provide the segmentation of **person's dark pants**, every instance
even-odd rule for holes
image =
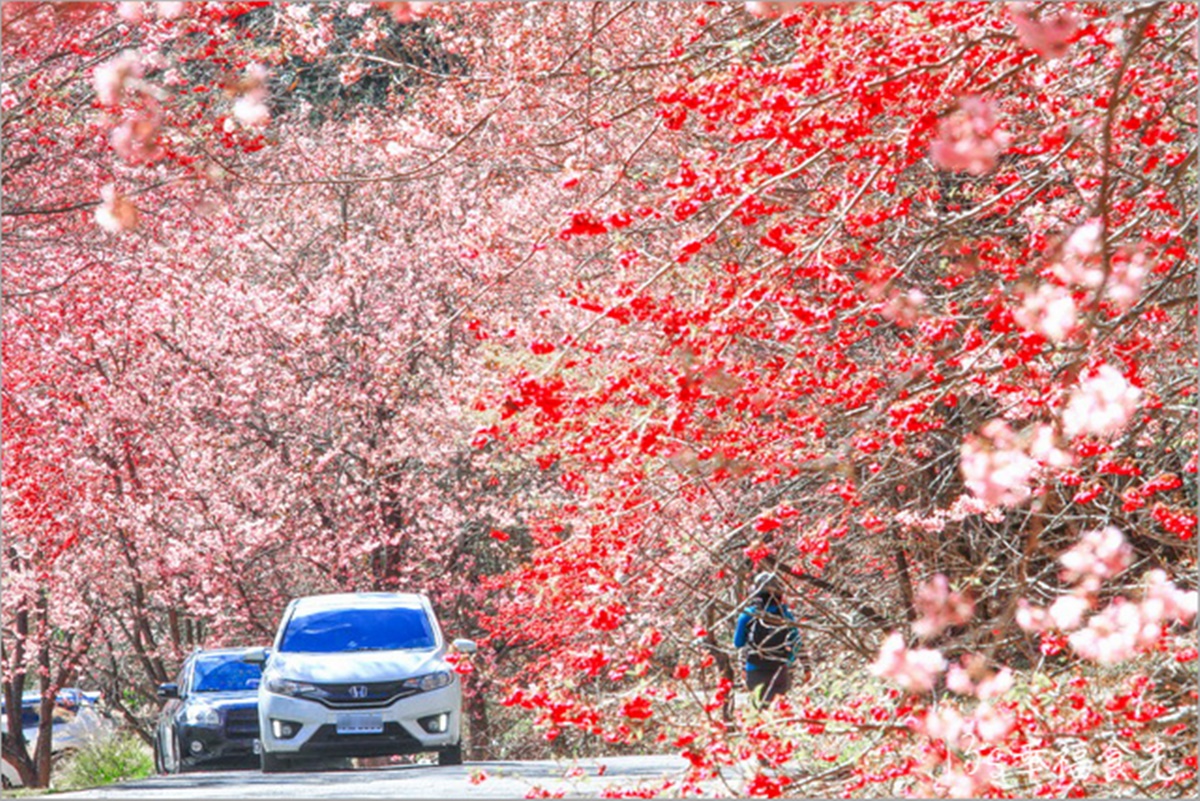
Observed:
[[[746,674],[746,681],[754,706],[761,709],[767,707],[774,698],[787,693],[790,688],[790,673],[788,664],[780,664],[753,669],[747,669]]]

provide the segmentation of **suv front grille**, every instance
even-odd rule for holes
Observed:
[[[256,707],[242,709],[231,709],[226,712],[225,725],[226,737],[233,739],[253,739],[259,736],[258,712]]]

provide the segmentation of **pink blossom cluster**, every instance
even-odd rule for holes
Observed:
[[[141,101],[130,110],[122,122],[111,130],[109,137],[113,149],[123,158],[132,163],[153,162],[165,154],[159,143],[161,119],[159,104],[163,95],[162,88],[141,80],[146,67],[158,66],[154,56],[143,57],[132,51],[126,51],[101,65],[93,72],[93,86],[101,105],[112,107],[134,98]]]
[[[1143,614],[1140,605],[1119,597],[1089,620],[1087,626],[1071,633],[1068,637],[1068,641],[1076,653],[1082,657],[1104,664],[1115,664],[1130,658],[1140,650],[1157,642],[1161,632],[1161,621],[1150,618]]]
[[[1039,19],[1033,16],[1031,3],[1018,2],[1009,4],[1009,14],[1021,42],[1047,60],[1059,58],[1068,52],[1068,45],[1078,28],[1078,22],[1074,14],[1069,11],[1063,10],[1044,15]]]
[[[898,632],[894,632],[885,639],[877,658],[870,668],[872,674],[894,681],[903,688],[912,692],[924,692],[932,689],[938,677],[947,665],[940,651],[932,649],[910,649],[906,647],[903,636]]]
[[[992,505],[1015,506],[1030,498],[1031,490],[1029,485],[1036,463],[1020,446],[1016,434],[1004,420],[994,419],[983,425],[979,436],[968,435],[961,448],[961,468],[967,488],[976,496]]]
[[[132,163],[155,161],[163,156],[164,150],[159,144],[159,134],[161,118],[156,106],[125,120],[110,132],[110,143],[115,151],[123,158]]]
[[[919,515],[909,509],[898,511],[894,519],[904,527],[929,533],[937,533],[943,531],[948,523],[959,522],[975,515],[986,515],[996,510],[994,506],[971,494],[961,494],[948,509],[939,509],[925,515]]]
[[[1126,311],[1134,306],[1141,295],[1143,283],[1147,273],[1147,268],[1143,254],[1138,252],[1128,256],[1120,253],[1113,261],[1105,295],[1120,309]]]
[[[267,103],[268,96],[267,85],[268,74],[265,68],[258,64],[249,65],[239,87],[239,95],[232,108],[234,117],[246,127],[261,127],[270,121],[270,113]]]
[[[1030,484],[1040,466],[1057,469],[1070,465],[1073,461],[1071,454],[1059,448],[1052,427],[1045,424],[1036,424],[1019,433],[1015,432],[1006,421],[994,418],[982,427],[978,435],[968,435],[961,448],[961,468],[967,488],[979,499],[990,505],[1016,506],[1032,495]]]
[[[930,154],[936,165],[943,169],[967,172],[974,175],[982,175],[994,168],[998,158],[1010,142],[1010,135],[999,128],[990,103],[978,97],[968,96],[960,99],[959,108],[941,121],[937,140],[931,145]]]
[[[1063,244],[1057,260],[1052,269],[1053,274],[1064,283],[1093,288],[1098,287],[1103,279],[1103,274],[1099,261],[1099,255],[1101,251],[1103,229],[1100,220],[1093,219],[1075,228]]]
[[[117,15],[127,23],[136,24],[143,22],[147,16],[156,16],[162,19],[176,19],[183,13],[187,4],[183,2],[121,2],[117,4]]]
[[[1164,625],[1177,622],[1186,624],[1195,618],[1197,611],[1197,592],[1180,590],[1170,581],[1163,570],[1153,570],[1147,577],[1147,586],[1140,601],[1134,602],[1118,597],[1106,608],[1092,617],[1086,626],[1069,635],[1068,641],[1079,656],[1105,664],[1115,664],[1131,657],[1139,651],[1156,645],[1161,638]]]
[[[977,704],[966,716],[955,706],[947,704],[927,711],[925,717],[913,726],[917,731],[935,739],[940,739],[955,750],[964,751],[980,744],[994,744],[1002,741],[1013,730],[1016,720],[1010,713],[998,709],[989,702]]]
[[[881,310],[881,314],[884,318],[901,326],[909,326],[916,322],[922,314],[927,298],[924,292],[914,288],[902,293],[897,291],[892,294]]]
[[[928,795],[932,797],[961,798],[978,798],[985,797],[993,786],[994,768],[989,762],[980,761],[970,765],[959,763],[947,763],[945,771],[932,782]]]
[[[1122,430],[1139,407],[1142,392],[1129,383],[1121,372],[1110,365],[1104,364],[1097,368],[1091,376],[1081,382],[1071,395],[1062,414],[1063,429],[1066,435],[1091,434],[1102,436],[1112,435]]]
[[[112,184],[107,184],[101,190],[102,204],[96,209],[95,218],[97,222],[103,229],[112,233],[119,233],[131,230],[136,227],[138,219],[138,211],[132,202],[122,194],[118,192]]]
[[[379,4],[383,8],[389,12],[395,22],[399,24],[411,23],[428,15],[436,4],[432,2],[384,2]]]
[[[93,74],[93,85],[100,103],[106,106],[116,105],[124,99],[126,88],[135,88],[137,80],[143,75],[143,68],[138,54],[132,51],[126,51],[99,66]]]
[[[1057,598],[1048,609],[1035,607],[1022,600],[1015,620],[1026,631],[1043,632],[1053,628],[1069,633],[1067,640],[1076,653],[1082,657],[1104,664],[1116,664],[1159,642],[1165,625],[1175,622],[1188,623],[1195,617],[1197,610],[1197,592],[1178,589],[1162,570],[1149,571],[1140,602],[1117,597],[1108,606],[1085,621],[1086,614],[1094,605],[1095,595],[1104,580],[1123,573],[1132,562],[1132,550],[1119,530],[1113,527],[1087,532],[1078,544],[1060,557],[1064,579],[1075,582],[1074,590]]]
[[[1036,332],[1053,342],[1061,342],[1068,338],[1077,326],[1077,310],[1070,291],[1063,287],[1051,284],[1040,284],[1036,291],[1025,296],[1022,306],[1015,311],[1013,315],[1015,321],[1025,329]]]
[[[930,639],[948,627],[966,623],[974,615],[974,604],[972,600],[961,593],[950,589],[947,577],[939,572],[929,581],[922,584],[914,595],[914,607],[919,615],[913,626],[914,634],[923,639]]]
[[[1014,681],[1013,672],[1006,667],[994,672],[988,669],[985,657],[975,654],[969,654],[962,657],[958,663],[948,667],[946,684],[949,690],[960,694],[974,696],[984,701],[994,700],[1002,696],[1012,688]]]
[[[1100,220],[1093,219],[1077,227],[1064,242],[1057,260],[1051,268],[1052,274],[1064,283],[1090,289],[1098,289],[1105,286],[1104,295],[1121,310],[1127,310],[1132,307],[1140,296],[1147,271],[1144,255],[1138,251],[1132,254],[1116,253],[1111,260],[1107,280],[1101,260],[1103,229]]]
[[[761,18],[776,18],[793,12],[804,5],[804,3],[798,2],[748,2],[744,4],[747,12],[756,17]]]
[[[1103,581],[1114,577],[1125,571],[1132,562],[1133,552],[1121,531],[1112,525],[1102,529],[1085,532],[1078,543],[1060,556],[1059,560],[1063,567],[1063,579],[1079,583],[1088,591],[1096,591]]]

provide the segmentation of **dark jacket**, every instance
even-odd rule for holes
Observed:
[[[758,616],[763,615],[782,619],[794,624],[795,618],[787,606],[772,599],[757,598],[738,618],[734,636],[734,648],[741,648],[749,644],[748,639],[750,623]],[[787,635],[788,650],[787,663],[791,666],[798,658],[803,665],[807,660],[803,650],[798,628],[790,625]],[[770,669],[773,665],[755,662],[756,654],[748,653],[745,665],[746,671]]]

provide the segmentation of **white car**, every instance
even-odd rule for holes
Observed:
[[[441,765],[462,763],[461,725],[462,691],[460,678],[446,658],[449,649],[427,596],[384,592],[312,596],[294,600],[286,607],[272,648],[247,651],[245,661],[265,662],[258,697],[261,767],[264,772],[278,772],[325,758],[365,757],[436,752]],[[477,650],[473,640],[455,640],[452,647],[464,654]]]
[[[75,688],[64,688],[58,693],[52,715],[51,742],[52,758],[57,758],[65,753],[79,749],[111,733],[111,723],[100,716],[95,709],[101,695],[97,692],[84,692]],[[22,727],[28,750],[32,757],[39,731],[40,713],[40,694],[28,693],[23,696],[21,709]],[[16,768],[6,760],[0,760],[0,773],[5,788],[22,786],[22,782]],[[0,729],[7,738],[7,707],[0,712]]]

